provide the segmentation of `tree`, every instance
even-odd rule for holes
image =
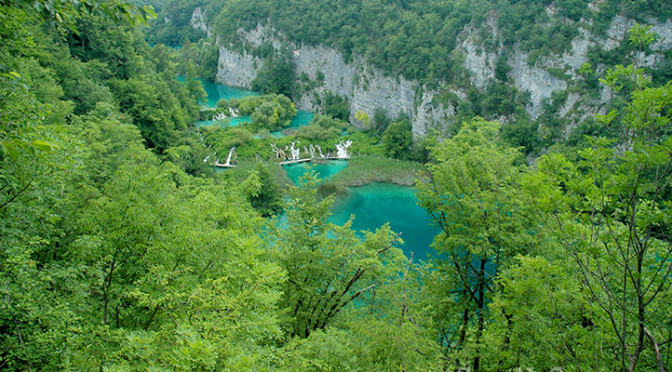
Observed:
[[[255,181],[259,185],[253,189],[255,190],[248,193],[248,198],[251,204],[262,216],[266,217],[274,215],[281,211],[282,209],[281,191],[277,183],[274,179],[269,165],[261,163],[257,163],[251,177],[254,177]]]
[[[404,120],[396,121],[389,125],[383,134],[381,141],[387,156],[396,159],[407,160],[413,157],[412,151],[413,143],[412,127],[408,119],[402,119]]]
[[[264,61],[255,78],[252,82],[252,89],[266,94],[270,93],[281,94],[287,96],[292,96],[293,90],[293,86],[295,79],[294,65],[290,58],[286,56],[277,55],[273,55]]]
[[[347,97],[343,97],[332,93],[328,91],[325,94],[323,101],[324,108],[323,111],[325,115],[330,116],[337,119],[348,121],[350,116],[350,108],[349,103]]]
[[[628,41],[631,45],[636,46],[640,52],[641,52],[651,44],[656,38],[656,34],[650,31],[652,27],[651,25],[641,25],[635,21],[635,25],[628,31]]]
[[[510,264],[512,258],[517,254],[524,254],[535,243],[528,229],[530,222],[525,211],[526,200],[524,194],[519,193],[518,184],[522,169],[516,165],[520,156],[517,150],[503,145],[498,139],[500,124],[478,118],[464,124],[457,135],[432,148],[431,161],[428,167],[428,181],[419,181],[419,204],[428,211],[442,232],[434,238],[434,247],[442,258],[437,260],[438,270],[428,286],[433,297],[441,299],[436,315],[443,350],[447,362],[453,359],[459,368],[467,358],[471,359],[473,371],[480,370],[483,351],[483,334],[487,320],[490,316],[487,305],[500,289],[496,281],[498,274]]]
[[[287,280],[283,287],[283,294],[280,304],[287,313],[285,328],[290,336],[307,337],[316,330],[325,330],[343,310],[356,301],[365,302],[368,295],[372,294],[383,279],[396,271],[396,267],[389,263],[397,261],[404,255],[394,245],[396,238],[387,225],[374,232],[364,232],[361,241],[350,228],[351,221],[340,227],[326,222],[333,199],[329,197],[318,201],[315,174],[311,173],[306,176],[303,186],[291,188],[285,210],[287,218],[286,225],[282,231],[275,229],[267,237],[270,249],[287,273]]]
[[[371,129],[370,119],[368,115],[365,111],[359,110],[355,113],[355,119],[361,123],[362,123],[363,127],[363,129]]]
[[[663,344],[660,338],[669,337],[669,292],[672,267],[672,233],[670,229],[670,182],[672,178],[672,139],[669,126],[672,103],[672,83],[663,87],[639,89],[632,94],[633,100],[626,109],[618,142],[601,138],[592,138],[590,147],[579,152],[581,159],[575,166],[560,158],[546,158],[539,169],[547,176],[546,184],[555,186],[544,194],[553,196],[550,202],[541,203],[549,214],[547,225],[553,228],[568,255],[575,261],[585,286],[600,312],[601,318],[592,320],[610,336],[605,340],[613,346],[613,358],[619,363],[612,367],[631,372],[640,368],[666,370],[662,354]]]

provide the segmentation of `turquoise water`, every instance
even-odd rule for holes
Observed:
[[[239,116],[241,117],[232,118],[225,120],[221,121],[220,126],[225,127],[224,124],[228,122],[228,126],[231,127],[239,126],[242,123],[250,123],[252,120],[250,116]],[[215,121],[209,120],[205,120],[203,121],[196,121],[195,124],[196,127],[207,126],[211,126],[215,124]]]
[[[299,126],[306,125],[311,121],[315,114],[306,111],[298,110],[297,115],[291,122],[289,128],[298,128]],[[229,125],[227,126],[233,127],[238,126],[243,123],[251,123],[252,121],[251,116],[247,115],[229,119]],[[198,127],[203,126],[210,126],[214,124],[214,121],[209,120],[205,121],[198,121],[194,124]],[[278,138],[286,136],[280,131],[275,132],[271,132],[271,135]]]
[[[207,95],[207,101],[203,102],[207,108],[217,108],[217,102],[222,99],[233,99],[231,98],[239,99],[244,97],[260,95],[260,93],[248,90],[230,87],[217,83],[197,79],[201,82]],[[185,76],[178,76],[177,81],[185,81]]]
[[[413,187],[399,185],[387,183],[374,183],[358,187],[349,187],[346,195],[339,195],[332,208],[332,214],[327,221],[340,225],[345,224],[352,213],[356,216],[352,226],[355,230],[368,230],[373,231],[389,221],[392,231],[399,233],[406,244],[401,247],[408,258],[413,251],[414,260],[424,259],[435,254],[434,250],[430,247],[434,237],[440,232],[438,228],[431,225],[431,219],[424,209],[418,206]],[[347,160],[338,160],[325,163],[301,163],[284,166],[289,179],[296,184],[301,176],[309,169],[313,169],[320,178],[328,178],[347,167]]]
[[[353,213],[355,217],[352,229],[359,230],[374,230],[384,224],[389,222],[393,231],[400,233],[405,243],[402,248],[408,257],[413,253],[416,260],[435,254],[430,247],[433,237],[439,233],[439,229],[430,225],[430,219],[425,210],[416,204],[415,191],[412,187],[408,187],[385,183],[375,183],[363,186],[348,188],[348,193],[337,198],[332,209],[332,215],[328,221],[337,224],[344,224]],[[311,166],[314,171],[318,173],[320,178],[327,178],[339,172],[347,167],[347,161],[343,160],[324,163],[303,163],[285,166],[289,178],[295,183]],[[219,84],[200,80],[208,96],[206,106],[210,108],[216,107],[217,102],[221,99],[240,98],[260,94],[256,92],[229,87]],[[291,122],[289,128],[295,129],[312,121],[314,114],[306,111],[298,110],[297,115]],[[236,126],[243,122],[251,121],[250,116],[231,119],[230,126]],[[200,121],[197,125],[213,125],[214,121]],[[285,136],[279,131],[270,133],[277,137]],[[178,77],[178,80],[184,81],[184,77]]]
[[[284,167],[288,177],[294,184],[298,184],[300,177],[304,175],[310,168],[317,173],[320,179],[325,179],[330,177],[339,172],[347,167],[347,160],[334,160],[323,163],[317,163],[309,162],[286,165]]]
[[[313,113],[301,110],[297,110],[297,114],[291,121],[289,126],[282,130],[289,129],[295,129],[301,126],[307,125],[311,122],[314,117]],[[276,131],[271,133],[271,135],[277,138],[286,136],[280,131]]]
[[[218,100],[225,99],[239,99],[244,97],[261,95],[260,93],[248,90],[231,87],[217,83],[206,81],[201,79],[197,79],[201,82],[207,95],[207,100],[204,106],[208,108],[216,108]],[[304,125],[308,125],[312,120],[315,114],[301,110],[297,110],[297,115],[291,120],[290,124],[286,129],[290,128],[295,129]],[[243,123],[247,123],[251,122],[250,116],[243,116],[230,119],[230,126],[237,126]],[[210,126],[215,123],[212,121],[197,121],[195,126]],[[285,136],[281,131],[271,132],[274,137],[283,137]],[[178,81],[185,81],[186,76],[177,76]]]
[[[314,118],[314,114],[313,113],[301,110],[297,110],[297,115],[291,120],[290,125],[288,128],[293,128],[295,129],[299,127],[304,125],[308,125],[313,119]]]
[[[347,195],[338,198],[332,208],[332,215],[328,221],[339,225],[345,223],[353,213],[355,216],[352,228],[356,230],[369,230],[373,231],[388,221],[393,231],[400,233],[405,244],[401,247],[408,258],[413,251],[414,260],[425,259],[436,254],[430,246],[434,238],[439,232],[438,228],[430,225],[431,219],[424,209],[418,206],[413,187],[384,183],[373,183],[359,187],[350,187]]]
[[[233,98],[238,99],[249,96],[253,96],[260,95],[260,93],[248,90],[240,89],[227,86],[221,84],[204,81],[202,81],[203,87],[206,92],[208,96],[206,106],[210,108],[217,107],[217,102],[222,99],[228,100]]]

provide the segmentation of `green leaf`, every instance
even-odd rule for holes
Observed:
[[[35,148],[45,151],[50,151],[56,148],[58,148],[58,146],[50,142],[41,140],[34,140],[29,144]]]

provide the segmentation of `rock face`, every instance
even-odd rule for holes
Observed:
[[[200,30],[206,33],[209,38],[212,35],[208,28],[207,24],[205,22],[205,15],[200,7],[196,7],[193,12],[190,22],[193,28]]]
[[[306,74],[312,81],[317,81],[319,75],[324,76],[319,86],[313,90],[305,92],[296,99],[300,108],[317,111],[314,101],[315,94],[320,95],[327,92],[347,97],[350,103],[351,121],[356,122],[355,115],[356,111],[364,111],[372,118],[376,110],[381,109],[385,110],[389,116],[394,117],[405,115],[412,119],[415,132],[418,136],[424,134],[421,123],[417,122],[414,101],[417,83],[402,78],[394,79],[384,75],[378,70],[367,65],[365,61],[357,58],[350,63],[346,63],[342,55],[334,49],[322,47],[301,46],[292,50],[297,74]]]
[[[314,111],[319,110],[314,98],[328,92],[349,98],[352,123],[362,126],[354,117],[355,112],[364,111],[372,118],[376,110],[383,110],[392,118],[405,115],[411,118],[414,136],[423,136],[432,127],[442,128],[455,113],[455,108],[448,104],[434,104],[435,98],[439,92],[430,90],[416,81],[406,79],[402,76],[391,77],[371,66],[362,58],[354,57],[347,64],[341,53],[332,48],[321,46],[296,45],[270,27],[258,26],[250,31],[239,30],[240,38],[248,48],[270,42],[276,50],[288,48],[295,64],[297,76],[304,75],[317,84],[293,98],[299,108]],[[465,55],[463,66],[469,73],[471,84],[482,91],[495,76],[495,65],[498,59],[504,57],[510,68],[508,76],[513,85],[520,91],[529,93],[529,101],[526,107],[527,113],[533,118],[537,118],[542,112],[544,100],[551,99],[553,92],[568,89],[568,84],[561,75],[571,78],[577,77],[579,68],[587,61],[589,49],[599,44],[606,49],[615,48],[627,39],[627,31],[634,25],[634,21],[618,16],[613,19],[605,40],[593,35],[585,29],[579,27],[579,36],[572,41],[570,50],[561,55],[553,55],[540,58],[532,66],[528,62],[528,54],[521,51],[518,46],[505,50],[501,45],[489,50],[481,44],[473,25],[467,25],[458,38],[458,51]],[[226,85],[249,88],[262,61],[246,51],[238,52],[225,45],[220,45],[217,81]],[[672,20],[660,24],[651,19],[652,30],[660,36],[650,48],[655,51],[664,51],[672,47]],[[581,107],[585,113],[591,114],[599,110],[599,102],[592,102],[590,106],[584,103],[574,94],[560,111],[561,117],[567,115],[576,107]],[[192,26],[210,32],[204,22],[204,14],[197,7],[192,16]],[[662,54],[645,55],[635,56],[639,64],[652,66]],[[497,37],[497,16],[490,14],[485,23],[489,33]],[[467,95],[457,87],[453,87],[449,92],[461,99]]]
[[[567,88],[566,82],[551,75],[547,70],[534,66],[529,66],[527,62],[528,58],[527,54],[516,50],[511,59],[509,59],[509,63],[512,68],[510,73],[514,86],[520,91],[525,92],[529,92],[530,100],[530,104],[526,107],[529,115],[535,119],[539,116],[542,103],[544,99],[550,98],[553,92],[559,90],[563,90]]]
[[[219,50],[217,81],[229,86],[249,88],[256,75],[256,71],[261,62],[258,58],[252,56],[244,52],[242,54],[234,52],[222,46]]]
[[[346,64],[342,54],[334,49],[321,46],[299,46],[285,42],[291,49],[297,75],[304,74],[314,81],[321,80],[320,85],[298,97],[293,97],[299,108],[311,111],[318,111],[319,107],[315,102],[315,96],[329,92],[349,99],[351,113],[350,122],[361,125],[355,118],[356,111],[365,111],[372,119],[376,110],[382,109],[391,117],[407,116],[411,118],[414,136],[423,136],[432,123],[442,122],[453,115],[453,108],[443,109],[430,104],[434,94],[427,92],[423,92],[420,104],[416,107],[415,97],[418,93],[419,83],[400,77],[396,79],[385,75],[380,71],[370,66],[360,57]],[[221,45],[219,56],[217,80],[222,84],[239,87],[249,88],[262,61],[246,52],[235,52]],[[277,50],[282,46],[281,36],[277,36],[273,30],[260,26],[248,32],[240,31],[242,38],[255,47],[270,41]]]

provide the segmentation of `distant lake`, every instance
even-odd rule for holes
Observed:
[[[401,237],[405,244],[399,246],[409,258],[412,252],[415,260],[425,259],[429,256],[436,256],[435,251],[430,246],[434,238],[440,231],[438,227],[434,226],[427,212],[417,204],[416,191],[413,187],[387,183],[372,183],[367,185],[347,188],[347,192],[338,196],[335,201],[328,221],[335,224],[343,225],[353,213],[355,217],[352,227],[356,231],[367,230],[373,231],[388,222],[394,232],[401,233]],[[320,178],[328,178],[347,167],[347,159],[322,163],[303,163],[284,166],[289,179],[296,183],[303,174],[309,169],[314,170]]]
[[[201,103],[208,108],[216,108],[218,100],[225,99],[239,99],[245,97],[261,95],[254,91],[232,87],[199,79],[195,79],[201,82],[207,95],[207,100]],[[315,115],[309,111],[297,110],[297,115],[291,120],[290,124],[286,129],[291,128],[295,129],[304,125],[308,125]],[[242,123],[251,122],[251,116],[241,116],[241,117],[229,119],[229,126],[237,126]],[[210,126],[214,124],[214,121],[209,120],[205,121],[197,121],[195,126]],[[280,131],[270,133],[276,137],[282,137],[285,135]],[[177,80],[184,82],[186,78],[185,76],[177,76]]]

